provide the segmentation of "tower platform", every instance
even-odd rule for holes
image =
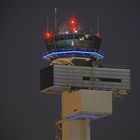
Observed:
[[[76,90],[85,89],[93,89],[109,91],[114,91],[118,93],[120,95],[126,95],[129,93],[130,89],[130,70],[128,69],[109,68],[99,67],[90,67],[80,66],[62,65],[52,65],[48,67],[42,70],[41,69],[40,78],[41,82],[40,84],[42,93],[53,94],[61,94],[64,88],[68,88],[72,90],[72,91]]]

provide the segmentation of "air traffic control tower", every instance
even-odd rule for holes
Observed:
[[[56,121],[56,126],[59,132],[57,136],[56,134],[55,140],[91,140],[90,133],[90,121],[103,118],[108,116],[112,114],[112,108],[113,98],[121,97],[127,95],[130,91],[130,70],[126,68],[114,68],[104,67],[99,65],[99,61],[103,59],[104,55],[100,51],[100,47],[102,38],[99,33],[95,34],[90,33],[86,35],[82,30],[82,25],[74,18],[73,18],[59,26],[58,34],[54,34],[48,31],[44,35],[45,42],[47,51],[43,54],[43,58],[50,62],[50,65],[40,71],[40,83],[41,93],[48,94],[56,94],[61,97],[62,107],[62,114],[60,120]]]

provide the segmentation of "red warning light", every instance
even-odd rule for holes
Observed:
[[[44,32],[44,38],[47,39],[52,37],[52,32]]]
[[[77,23],[76,19],[72,18],[74,19],[70,19],[69,23],[72,25],[75,25]]]
[[[74,24],[76,22],[73,20],[71,20],[71,24]]]
[[[73,32],[74,31],[77,29],[73,28]]]

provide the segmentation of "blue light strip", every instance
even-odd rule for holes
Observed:
[[[47,59],[52,56],[66,54],[83,54],[88,55],[95,56],[101,59],[102,59],[105,57],[99,53],[90,51],[83,51],[73,50],[71,51],[66,51],[56,52],[52,52],[47,54],[43,56],[43,59]]]

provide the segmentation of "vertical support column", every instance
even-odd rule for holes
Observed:
[[[90,140],[90,120],[88,119],[79,119],[75,120],[71,120],[65,121],[62,123],[62,140]],[[71,97],[69,92],[67,91],[68,92],[63,92],[62,95],[62,119],[64,118],[65,114],[69,112],[69,110],[74,109],[72,108],[79,109],[79,105],[78,105],[80,101],[80,94],[76,93],[74,93],[75,95],[75,97],[72,96],[73,100],[74,101],[70,103],[69,100]]]
[[[62,126],[62,140],[90,140],[90,120],[83,119],[83,120],[81,119],[77,119],[79,120],[71,120],[63,123]]]

